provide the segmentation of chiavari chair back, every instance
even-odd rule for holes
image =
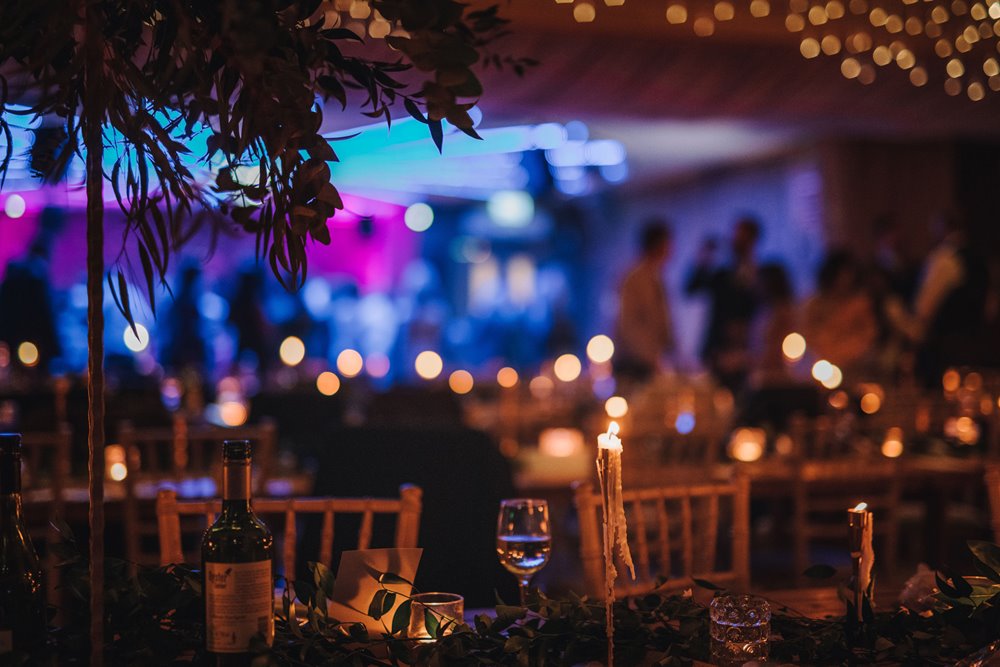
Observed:
[[[898,554],[901,482],[896,460],[853,457],[849,459],[818,461],[801,461],[797,467],[794,484],[794,563],[800,586],[808,583],[802,574],[810,565],[810,546],[817,541],[846,541],[846,511],[864,501],[874,513],[874,535],[882,541],[877,547],[877,562],[891,565],[896,562]]]
[[[295,578],[302,519],[312,516],[321,519],[318,557],[309,559],[330,566],[333,556],[335,518],[344,515],[360,516],[357,549],[370,549],[376,515],[387,515],[396,517],[394,548],[411,548],[417,546],[422,508],[422,488],[411,485],[402,485],[399,498],[341,498],[325,497],[276,499],[258,498],[253,500],[253,509],[274,531],[280,562],[280,570],[289,581]],[[179,501],[175,491],[164,489],[157,494],[156,509],[159,537],[159,564],[164,565],[184,562],[199,563],[200,536],[221,512],[221,500]]]
[[[627,575],[623,565],[615,560],[619,574],[615,593],[638,594],[655,590],[679,590],[692,586],[695,579],[701,579],[737,590],[745,590],[749,584],[749,480],[738,475],[733,481],[626,490],[623,495],[632,555],[635,563],[637,580],[633,582]],[[580,527],[580,550],[587,592],[598,599],[604,596],[604,566],[601,523],[601,496],[595,493],[591,482],[576,485],[575,501]]]
[[[65,492],[70,477],[72,446],[72,431],[66,423],[60,423],[56,430],[51,432],[27,432],[22,434],[22,453],[23,497],[26,504],[50,503],[52,515],[62,516],[65,506]]]
[[[277,431],[274,422],[266,420],[257,425],[230,428],[190,424],[178,415],[171,428],[136,428],[124,421],[119,428],[119,439],[126,452],[128,473],[123,480],[125,500],[123,510],[126,559],[135,564],[148,564],[156,560],[144,552],[144,543],[156,535],[156,528],[152,521],[152,491],[148,488],[175,487],[191,481],[207,481],[198,488],[208,496],[213,496],[221,490],[221,444],[223,440],[250,440],[253,444],[253,482],[255,494],[262,496],[269,478],[274,472],[277,447]]]

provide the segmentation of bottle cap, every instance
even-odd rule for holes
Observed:
[[[252,457],[251,454],[251,444],[249,440],[226,440],[223,444],[223,455],[224,461],[250,461]]]

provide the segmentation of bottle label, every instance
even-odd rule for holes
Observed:
[[[243,653],[248,651],[252,638],[260,634],[270,646],[274,637],[272,564],[270,559],[249,563],[205,563],[206,633],[208,651],[216,653]]]
[[[13,651],[13,638],[11,630],[0,630],[0,654],[9,653]]]

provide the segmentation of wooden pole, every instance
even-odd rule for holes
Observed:
[[[86,149],[87,231],[88,352],[88,446],[90,561],[90,642],[90,667],[103,667],[104,509],[104,353],[103,283],[104,279],[103,188],[102,160],[103,154],[101,81],[103,77],[103,43],[98,2],[84,2],[85,26],[84,142]]]

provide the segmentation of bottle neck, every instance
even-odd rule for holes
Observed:
[[[250,510],[251,489],[251,465],[249,461],[225,461],[223,475],[223,513],[238,512],[245,512]]]

